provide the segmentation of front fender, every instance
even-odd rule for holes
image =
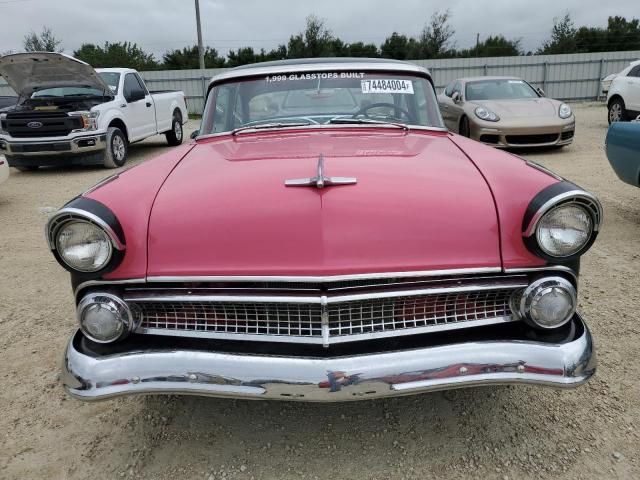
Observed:
[[[613,169],[618,177],[624,182],[637,187],[640,186],[640,122],[617,122],[610,125],[607,135],[605,147],[607,157]]]

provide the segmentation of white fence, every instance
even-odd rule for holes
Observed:
[[[494,75],[505,75],[518,76],[543,89],[551,97],[570,101],[595,100],[600,96],[600,80],[606,75],[619,72],[627,66],[629,62],[640,58],[640,51],[577,54],[503,57],[470,58],[431,60],[416,60],[412,62],[430,69],[438,89],[442,88],[453,79],[471,76]],[[226,69],[208,69],[203,71],[197,70],[178,70],[142,72],[143,77],[151,90],[175,89],[185,91],[190,113],[202,113],[207,86],[212,76]],[[12,91],[0,77],[0,95],[13,95]]]

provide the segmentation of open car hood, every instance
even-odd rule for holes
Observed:
[[[101,78],[91,65],[62,53],[40,52],[33,53],[21,53],[7,55],[0,57],[0,74],[17,94],[23,97],[29,97],[36,91],[44,88],[67,87],[86,87],[99,89],[107,92],[111,92],[108,86]]]

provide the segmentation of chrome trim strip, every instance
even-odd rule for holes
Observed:
[[[110,238],[114,247],[118,250],[123,251],[127,248],[119,239],[113,230],[106,222],[96,215],[87,211],[75,208],[70,208],[66,207],[59,210],[52,216],[49,219],[46,225],[45,229],[48,243],[51,250],[55,250],[55,232],[51,232],[51,227],[64,216],[69,216],[71,221],[72,220],[79,217],[97,225],[104,230]],[[65,222],[62,222],[55,230],[57,231]]]
[[[169,303],[174,302],[186,303],[221,302],[263,303],[308,304],[321,304],[321,296],[312,297],[306,296],[268,296],[260,295],[252,296],[240,295],[236,296],[230,295],[156,295],[133,294],[125,294],[124,299],[125,301],[134,303],[139,302]]]
[[[550,210],[557,205],[574,199],[582,199],[588,201],[595,207],[597,216],[598,218],[594,219],[594,232],[598,232],[603,220],[603,209],[598,199],[590,193],[583,190],[573,190],[554,196],[542,205],[533,216],[523,234],[523,236],[528,237],[532,236],[535,232],[537,225],[542,217]]]
[[[577,387],[589,380],[597,368],[592,337],[578,314],[573,320],[581,335],[568,343],[556,344],[519,340],[484,341],[466,342],[400,351],[341,357],[318,358],[314,357],[289,357],[196,350],[162,349],[135,350],[95,357],[88,356],[75,348],[82,334],[76,332],[67,346],[63,362],[61,380],[67,393],[80,400],[93,401],[134,394],[186,394],[222,397],[329,402],[378,398],[464,387],[500,384],[531,384],[561,388]]]
[[[548,265],[544,267],[515,268],[506,268],[503,272],[508,274],[545,272],[561,272],[568,273],[574,280],[577,285],[578,281],[578,274],[572,268],[561,265]]]
[[[142,284],[146,283],[146,277],[138,278],[119,280],[91,280],[80,283],[74,290],[74,296],[76,299],[80,291],[88,287],[93,286],[113,285],[130,284]]]
[[[316,124],[286,128],[286,132],[297,131],[301,131],[317,129],[337,129],[342,130],[356,128],[377,128],[392,129],[403,135],[407,135],[407,131],[398,130],[397,125],[381,123],[379,124],[350,124],[346,125],[342,124]],[[436,127],[408,124],[407,125],[411,131],[440,132],[449,132],[448,128],[444,127]],[[230,131],[216,133],[203,135],[196,137],[197,140],[227,136],[231,136],[231,131]],[[271,129],[267,131],[257,130],[255,131],[260,133],[279,131],[279,129]]]
[[[503,273],[509,274],[513,274],[528,273],[559,271],[564,272],[570,274],[577,284],[578,280],[578,274],[574,270],[569,267],[561,265],[551,265],[547,266],[539,267],[519,268],[515,268],[505,269]]]
[[[471,285],[448,287],[438,287],[421,289],[385,291],[371,293],[337,296],[289,296],[213,295],[146,295],[142,293],[129,293],[124,295],[124,300],[128,302],[156,302],[160,303],[175,302],[187,303],[220,302],[267,303],[291,303],[314,304],[333,304],[364,300],[435,295],[439,294],[471,292],[524,288],[529,285],[529,281],[512,281],[486,285]]]
[[[522,159],[528,166],[546,174],[550,176],[559,181],[564,181],[567,180],[546,167],[531,160],[525,159],[519,156],[517,157]]]
[[[277,74],[320,72],[339,72],[368,71],[373,72],[412,73],[427,77],[431,80],[431,75],[429,71],[423,67],[411,63],[391,62],[380,62],[324,63],[304,63],[303,61],[298,64],[248,67],[228,70],[213,77],[209,84],[209,89],[223,81],[254,77],[267,76]]]
[[[134,332],[140,334],[174,337],[210,339],[241,341],[249,341],[267,343],[280,343],[331,346],[331,345],[395,337],[416,335],[492,325],[521,321],[513,316],[502,316],[488,319],[463,321],[456,323],[452,323],[385,331],[343,335],[331,335],[331,324],[323,321],[321,325],[322,331],[321,336],[306,336],[226,333],[222,332],[211,332],[195,330],[184,330],[157,328],[150,328],[138,327]]]
[[[251,281],[280,282],[319,283],[325,283],[355,280],[363,280],[383,278],[437,277],[435,276],[461,275],[468,275],[490,273],[502,273],[502,268],[498,265],[497,267],[475,268],[468,268],[445,270],[390,272],[378,273],[352,274],[329,276],[210,276],[147,276],[147,282],[152,283],[197,282],[218,282],[222,281],[231,282],[253,282]]]

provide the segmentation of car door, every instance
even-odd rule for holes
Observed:
[[[442,98],[441,111],[445,124],[448,128],[450,130],[454,132],[458,132],[459,126],[459,121],[463,111],[461,106],[463,101],[462,93],[463,83],[459,81],[455,81],[449,90],[445,89],[445,94],[440,96]]]
[[[124,78],[123,93],[126,103],[126,110],[125,114],[127,121],[127,125],[129,132],[129,140],[134,141],[139,140],[155,134],[155,112],[153,106],[153,101],[147,90],[142,86],[134,73],[127,73]]]
[[[637,65],[631,69],[624,81],[627,84],[625,89],[627,93],[624,99],[626,108],[636,113],[640,113],[640,65]]]

